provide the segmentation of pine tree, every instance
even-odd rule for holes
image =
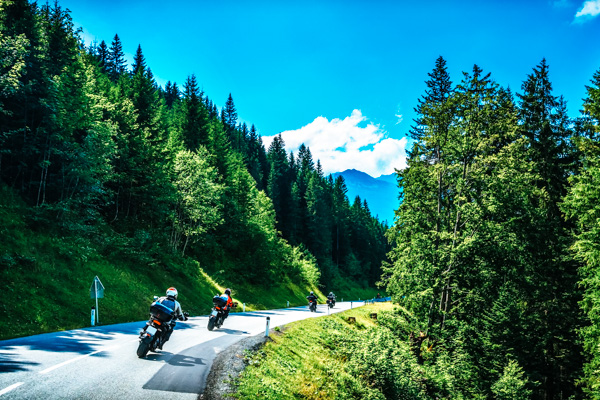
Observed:
[[[179,88],[175,82],[171,83],[169,80],[165,86],[165,89],[164,94],[166,106],[169,108],[172,108],[175,102],[179,100],[180,98]]]
[[[97,49],[97,58],[102,72],[107,73],[107,67],[109,64],[109,57],[110,55],[108,47],[105,42],[103,39]]]
[[[576,228],[575,232],[576,240],[572,247],[576,257],[582,264],[579,270],[580,279],[578,286],[584,288],[583,299],[580,303],[588,323],[580,331],[580,335],[583,340],[583,346],[585,358],[584,373],[582,380],[586,394],[592,399],[596,400],[600,399],[600,354],[597,350],[600,346],[600,281],[598,277],[600,254],[600,230],[597,222],[600,217],[600,207],[597,200],[600,196],[600,146],[597,139],[600,132],[600,69],[593,74],[592,85],[586,86],[587,96],[584,100],[581,121],[585,135],[578,140],[577,144],[583,156],[583,163],[581,173],[570,178],[572,185],[561,207],[570,219],[576,223]]]
[[[282,232],[283,238],[289,238],[293,232],[293,223],[290,219],[293,205],[291,200],[292,194],[292,181],[290,181],[290,174],[289,161],[285,149],[285,144],[280,134],[273,139],[267,153],[270,165],[270,173],[268,179],[267,193],[272,200],[276,215],[277,225],[277,229]]]
[[[120,75],[126,72],[126,62],[121,41],[118,35],[119,34],[115,34],[109,50],[108,57],[107,69],[109,76],[113,82],[117,81]]]
[[[260,190],[264,190],[263,184],[263,172],[261,168],[260,159],[260,149],[262,146],[259,140],[256,129],[253,124],[250,129],[247,142],[248,142],[247,146],[248,150],[247,159],[247,163],[249,172],[256,182],[257,188]]]
[[[74,34],[74,26],[70,14],[59,6],[57,0],[55,0],[53,7],[46,5],[42,7],[42,13],[47,24],[48,55],[49,57],[49,75],[54,76],[59,75],[65,66],[73,62],[79,49],[79,44],[78,39]]]
[[[580,368],[579,350],[570,339],[581,324],[575,311],[580,297],[577,288],[577,263],[569,256],[567,250],[571,243],[569,235],[570,225],[563,221],[559,205],[567,191],[567,178],[573,171],[574,162],[570,138],[572,134],[563,100],[553,95],[547,62],[543,59],[522,85],[523,94],[519,94],[520,104],[520,128],[528,143],[528,156],[538,177],[536,185],[540,191],[537,208],[539,216],[531,221],[526,238],[532,259],[531,277],[536,282],[528,289],[530,310],[534,310],[532,327],[528,332],[531,342],[535,344],[528,355],[527,364],[520,360],[525,370],[535,370],[539,375],[534,377],[542,382],[539,395],[548,398],[567,397],[573,392],[572,377],[564,373],[565,369],[571,371]]]
[[[145,58],[142,52],[141,45],[138,45],[138,47],[134,56],[134,62],[132,65],[132,75],[135,75],[134,76],[139,73],[145,73],[147,68]]]
[[[226,102],[225,106],[222,111],[222,121],[224,125],[229,141],[233,145],[235,149],[240,150],[242,145],[241,134],[236,130],[238,116],[233,100],[231,93],[230,93]]]
[[[208,146],[208,128],[206,111],[203,104],[202,94],[199,90],[195,75],[193,73],[186,81],[184,85],[183,101],[184,107],[184,116],[182,130],[184,140],[188,149],[194,151],[201,145]]]

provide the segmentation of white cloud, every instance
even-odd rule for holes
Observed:
[[[586,20],[598,16],[600,13],[600,0],[588,0],[584,2],[581,10],[579,10],[575,16],[576,20]]]
[[[358,125],[368,120],[359,110],[353,110],[352,115],[341,120],[336,118],[329,121],[323,117],[318,117],[312,122],[300,129],[282,132],[281,134],[286,146],[287,151],[293,151],[295,155],[300,145],[304,143],[310,150],[315,162],[320,159],[325,174],[343,171],[347,169],[356,169],[367,173],[374,177],[393,173],[395,169],[401,169],[406,167],[406,138],[398,139],[387,138],[386,133],[377,125],[370,123],[363,127]],[[275,136],[266,136],[261,138],[267,149]]]

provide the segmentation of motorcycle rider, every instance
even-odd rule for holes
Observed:
[[[183,320],[188,320],[187,315],[182,312],[182,309],[180,304],[177,300],[178,293],[176,287],[169,287],[166,291],[166,296],[158,298],[155,302],[163,305],[173,310],[173,317],[167,327],[168,329],[164,334],[163,339],[159,345],[158,348],[162,350],[163,345],[168,341],[173,331],[176,324],[176,319]]]
[[[227,288],[224,292],[220,297],[225,301],[226,301],[226,305],[223,308],[223,313],[224,311],[223,317],[223,321],[227,318],[230,310],[233,304],[233,302],[231,296],[231,289]]]
[[[309,301],[309,305],[313,300],[316,304],[317,302],[317,296],[313,293],[315,292],[311,291],[310,292],[309,296],[307,296],[307,300]]]
[[[332,303],[334,306],[335,304],[335,294],[334,296],[333,292],[330,292],[327,297]]]

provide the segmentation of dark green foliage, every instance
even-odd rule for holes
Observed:
[[[202,102],[202,94],[199,90],[195,75],[192,74],[186,81],[184,85],[183,100],[184,115],[183,116],[182,135],[187,148],[194,151],[201,145],[208,146],[209,134],[206,110]]]
[[[324,177],[318,160],[316,167],[309,148],[301,144],[296,158],[291,152],[288,158],[285,149],[285,145],[281,136],[275,136],[268,150],[269,174],[267,193],[272,200],[277,218],[277,228],[291,244],[302,244],[315,256],[320,268],[322,282],[328,287],[335,287],[337,279],[341,276],[349,277],[365,287],[374,285],[380,280],[381,266],[389,247],[384,238],[386,228],[371,215],[367,205],[360,202],[351,207],[346,196],[347,191],[343,178],[339,177],[335,184],[331,176]]]
[[[165,86],[165,88],[164,93],[163,93],[166,105],[168,108],[172,108],[174,104],[177,100],[179,100],[180,95],[179,90],[176,83],[171,83],[169,80]]]
[[[584,375],[581,380],[590,399],[600,399],[600,354],[598,350],[600,345],[600,281],[599,277],[600,265],[600,231],[598,223],[600,216],[600,147],[597,139],[600,132],[598,125],[600,118],[600,70],[593,75],[592,85],[586,87],[588,95],[585,100],[581,124],[581,137],[576,141],[583,157],[582,169],[580,174],[572,176],[570,180],[572,186],[562,206],[570,221],[576,222],[575,234],[576,240],[572,247],[575,257],[583,263],[579,271],[581,279],[580,283],[584,290],[583,298],[580,304],[585,314],[587,322],[581,330],[585,355]]]
[[[109,76],[113,82],[118,80],[120,76],[126,72],[126,62],[121,41],[117,33],[115,35],[109,49],[107,62],[106,67]]]
[[[61,258],[59,274],[38,284],[48,290],[70,276],[80,280],[96,267],[124,280],[117,285],[123,291],[137,273],[144,282],[136,287],[148,288],[148,282],[166,282],[171,275],[175,282],[187,282],[191,287],[210,278],[199,273],[198,262],[216,281],[244,285],[246,294],[259,286],[318,288],[322,276],[329,283],[333,275],[331,243],[331,186],[310,162],[302,172],[303,189],[311,203],[304,208],[302,237],[296,235],[296,217],[291,190],[298,178],[289,166],[283,145],[277,159],[268,157],[256,127],[238,123],[237,111],[230,94],[219,118],[217,106],[201,92],[194,74],[186,80],[182,94],[175,83],[168,82],[164,89],[157,85],[139,44],[130,71],[127,67],[121,40],[116,34],[109,48],[104,41],[85,49],[67,10],[62,9],[57,2],[41,6],[18,0],[0,3],[0,187],[26,203],[18,209],[19,225],[9,224],[3,234],[17,236],[32,228],[43,239],[55,236],[62,239],[51,245],[40,244],[40,252],[25,251],[24,238],[10,251],[0,245],[0,263],[12,276],[17,267],[32,273],[4,279],[3,289],[18,290],[35,276],[44,277],[52,272],[52,257]],[[26,312],[33,313],[40,309],[35,291],[33,297]],[[35,328],[35,316],[25,314],[27,330]],[[285,225],[283,238],[277,231],[279,220]],[[60,327],[47,325],[37,328],[43,331]],[[270,189],[280,190],[272,202]],[[47,322],[46,314],[38,320]]]
[[[109,51],[105,41],[103,39],[102,41],[98,47],[96,52],[96,56],[98,60],[99,66],[101,69],[102,73],[107,73],[107,67],[109,60]]]
[[[580,325],[577,303],[580,296],[576,283],[576,264],[567,251],[571,241],[558,207],[567,189],[566,177],[575,172],[575,154],[571,148],[571,133],[563,103],[551,94],[547,65],[543,61],[523,85],[520,108],[513,104],[510,92],[501,88],[476,65],[457,86],[451,86],[444,60],[439,58],[427,84],[428,89],[417,109],[419,115],[412,133],[415,140],[408,162],[408,168],[400,173],[403,201],[397,213],[398,223],[388,232],[396,247],[391,254],[393,265],[386,269],[388,290],[411,313],[410,328],[414,338],[422,332],[435,342],[443,343],[450,357],[464,359],[475,368],[470,373],[480,384],[479,391],[486,396],[510,397],[514,390],[532,394],[533,398],[563,398],[580,394],[574,384],[581,367],[576,331]],[[520,390],[521,373],[530,381]],[[462,393],[470,399],[475,393]]]

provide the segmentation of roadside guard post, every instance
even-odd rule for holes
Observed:
[[[268,337],[269,336],[269,332],[270,318],[268,315],[266,318],[266,326],[265,337]]]
[[[92,306],[91,309],[91,326],[95,326],[95,306]]]
[[[92,309],[92,320],[95,313],[95,320],[96,324],[99,324],[99,318],[98,299],[104,297],[104,287],[98,277],[96,275],[90,289],[90,297],[96,301],[95,309]]]

